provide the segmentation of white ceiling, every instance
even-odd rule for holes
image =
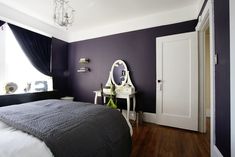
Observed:
[[[76,10],[75,17],[75,21],[73,25],[69,30],[72,31],[80,30],[85,30],[99,26],[115,23],[135,18],[137,18],[162,12],[174,10],[193,6],[197,7],[201,0],[69,0],[72,7]],[[53,21],[53,0],[0,0],[0,2],[10,7],[27,14],[44,22],[51,25],[56,25]]]

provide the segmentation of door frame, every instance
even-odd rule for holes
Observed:
[[[206,5],[199,19],[198,25],[196,27],[196,31],[198,31],[199,49],[199,56],[203,57],[205,53],[204,50],[204,33],[208,25],[209,25],[210,31],[210,86],[211,84],[210,88],[211,94],[210,92],[211,98],[210,107],[211,111],[210,116],[211,117],[210,122],[210,144],[211,156],[223,157],[222,156],[222,155],[217,147],[216,148],[215,141],[215,56],[216,58],[215,51],[215,43],[214,22],[214,0],[208,0]],[[205,132],[206,130],[206,111],[205,113],[206,107],[204,101],[204,76],[199,78],[201,83],[199,87],[200,88],[199,93],[199,131],[201,132]],[[199,73],[203,74],[204,73],[204,64],[203,65],[203,66],[199,67]],[[198,58],[203,62],[203,64],[204,58]],[[203,97],[200,96],[203,95]]]
[[[206,114],[205,95],[205,53],[205,36],[206,30],[209,26],[210,30],[210,60],[212,55],[211,53],[213,52],[212,49],[211,39],[212,35],[211,33],[210,18],[209,13],[208,4],[207,4],[202,14],[199,18],[199,21],[197,26],[196,29],[198,36],[199,55],[199,132],[205,133],[206,131]],[[210,82],[213,81],[213,77],[212,79],[213,74],[211,72],[210,74]],[[213,68],[211,64],[210,65],[210,71],[212,71]],[[213,62],[211,59],[210,62]]]
[[[230,70],[231,90],[231,100],[230,104],[231,110],[231,123],[230,121],[231,127],[231,156],[235,156],[235,149],[234,151],[235,145],[235,104],[235,96],[234,98],[235,92],[235,57],[235,47],[233,44],[235,40],[235,32],[233,28],[234,28],[235,24],[235,19],[234,21],[235,15],[235,10],[234,12],[235,7],[235,3],[234,0],[230,0]]]

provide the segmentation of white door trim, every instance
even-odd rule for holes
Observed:
[[[210,34],[210,59],[211,61],[210,65],[211,74],[210,72],[211,78],[211,102],[211,119],[210,123],[211,129],[211,143],[210,141],[211,149],[211,156],[214,157],[220,157],[221,155],[220,151],[217,148],[215,144],[215,63],[214,59],[215,53],[215,43],[214,24],[214,0],[208,0],[208,1],[204,9],[202,14],[199,19],[198,26],[197,24],[196,30],[199,31],[199,42],[203,40],[201,34],[200,36],[200,31],[204,31],[203,30],[209,20]],[[199,123],[203,125],[200,126],[205,126],[205,116],[202,117],[204,117],[203,119],[199,119]],[[203,105],[202,113],[200,114],[203,114],[205,110],[205,106]],[[202,50],[202,46],[198,49]]]
[[[205,34],[206,30],[209,25],[209,16],[208,3],[205,7],[206,12],[203,12],[202,16],[199,17],[199,21],[197,26],[196,29],[198,31],[198,35],[199,55],[199,131],[203,133],[207,132],[206,131],[206,116],[205,97]]]
[[[235,67],[235,48],[234,44],[235,40],[235,29],[234,31],[235,23],[235,19],[234,21],[235,15],[235,2],[234,0],[230,0],[230,70],[231,84],[230,88],[231,92],[231,103],[230,101],[231,109],[230,107],[231,111],[231,123],[230,121],[231,127],[231,156],[234,157],[235,155],[235,149],[234,151],[235,145]]]

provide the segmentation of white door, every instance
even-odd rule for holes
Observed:
[[[157,82],[156,91],[157,95],[156,116],[157,124],[180,128],[185,129],[197,131],[198,129],[198,57],[197,40],[196,31],[191,33],[187,33],[181,34],[162,37],[156,39],[157,51]]]

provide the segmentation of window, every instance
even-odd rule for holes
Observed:
[[[42,89],[46,84],[47,88],[46,90],[51,90],[53,89],[52,84],[52,78],[43,74],[36,69],[33,66],[25,55],[14,36],[14,35],[11,30],[7,24],[4,24],[1,29],[0,32],[0,94],[6,94],[6,89],[5,91],[6,84],[12,82],[16,84],[18,88],[17,89],[14,93],[19,93],[30,92],[41,91],[44,89]]]

